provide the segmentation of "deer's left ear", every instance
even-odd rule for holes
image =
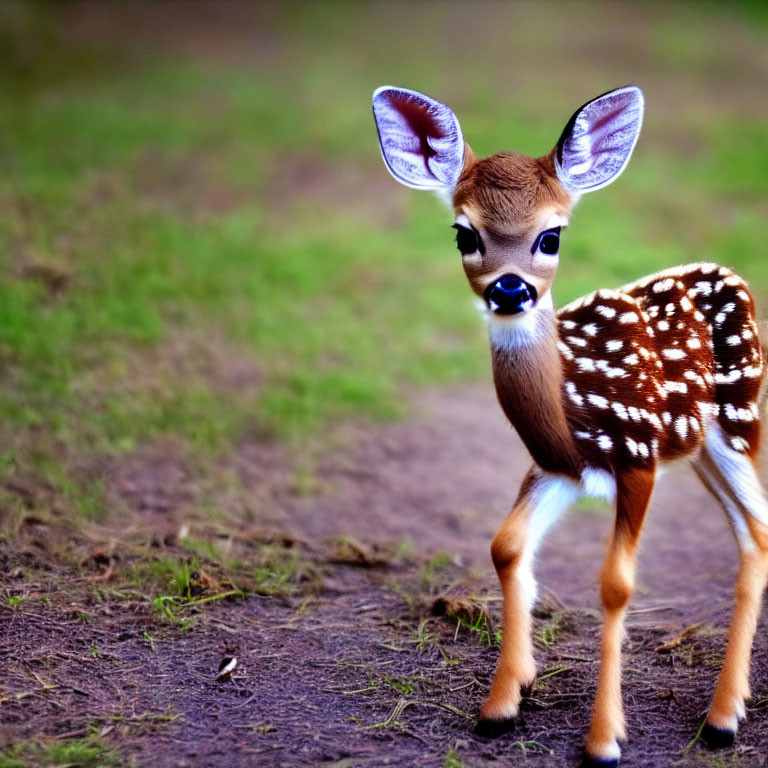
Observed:
[[[452,190],[462,173],[464,162],[465,144],[457,118],[447,106],[420,93],[406,89],[384,86],[377,89],[373,95],[373,109],[382,155],[387,168],[396,180],[408,186],[419,189]]]
[[[567,124],[555,148],[555,167],[560,182],[570,191],[577,194],[597,190],[612,182],[621,174],[628,162],[640,133],[644,111],[644,98],[641,90],[635,86],[627,86],[606,93],[592,100],[576,111]]]

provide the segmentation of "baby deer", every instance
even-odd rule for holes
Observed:
[[[599,677],[584,761],[586,765],[616,766],[625,729],[620,686],[620,650],[625,610],[633,591],[638,539],[660,465],[687,456],[701,480],[725,510],[739,547],[740,563],[735,607],[724,661],[702,736],[711,747],[731,744],[749,694],[749,659],[768,567],[768,507],[755,467],[760,435],[758,404],[764,367],[753,302],[746,283],[729,269],[705,262],[672,268],[616,290],[598,290],[555,312],[550,290],[557,270],[560,239],[580,194],[605,187],[623,172],[639,136],[644,112],[643,92],[631,85],[599,96],[575,111],[551,152],[537,159],[504,151],[479,160],[465,142],[457,119],[448,107],[415,91],[385,86],[374,91],[373,108],[384,162],[392,175],[404,185],[449,193],[455,212],[456,241],[471,288],[487,305],[494,380],[500,405],[534,459],[513,508],[492,543],[491,554],[503,591],[503,636],[498,667],[476,729],[480,734],[492,736],[507,729],[519,712],[522,694],[535,682],[536,668],[532,652],[530,611],[536,595],[532,561],[543,536],[564,510],[582,495],[599,495],[615,502],[615,519],[599,583],[604,616]]]

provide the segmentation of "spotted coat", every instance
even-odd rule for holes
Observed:
[[[658,461],[671,461],[698,450],[708,427],[716,418],[732,448],[754,457],[759,443],[758,402],[765,360],[754,320],[754,303],[744,280],[727,268],[704,262],[663,271],[616,290],[598,290],[562,308],[557,314],[566,419],[585,463],[594,466],[652,466]]]

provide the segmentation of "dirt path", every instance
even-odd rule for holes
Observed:
[[[271,450],[256,444],[243,446],[225,461],[252,493],[270,498],[271,517],[260,521],[300,540],[322,570],[324,580],[313,590],[288,595],[215,602],[202,607],[186,630],[156,620],[143,603],[75,590],[65,603],[3,608],[0,643],[6,669],[0,687],[0,716],[2,740],[82,737],[94,732],[118,751],[118,765],[380,765],[469,766],[517,763],[557,767],[577,760],[593,691],[599,623],[596,578],[610,519],[603,511],[575,511],[546,541],[536,570],[544,587],[536,628],[541,678],[515,733],[490,742],[472,736],[472,723],[487,688],[497,654],[482,607],[489,604],[491,619],[498,614],[497,592],[487,552],[491,536],[506,512],[528,460],[485,386],[432,394],[420,400],[411,421],[380,427],[349,426],[329,437],[330,448],[316,463],[317,492],[302,496],[287,492],[282,461]],[[630,615],[625,678],[630,737],[623,766],[709,765],[763,766],[768,718],[768,636],[764,619],[756,643],[753,676],[754,703],[738,744],[723,763],[713,763],[699,745],[683,753],[701,721],[721,657],[736,562],[735,546],[721,514],[688,471],[667,477],[659,486],[649,517],[639,571],[640,590]],[[150,453],[112,480],[144,524],[160,510],[164,525],[195,491],[194,479],[166,455],[164,463]],[[374,552],[408,536],[413,550],[403,558],[362,558],[364,567],[330,561],[355,559],[328,555],[329,539],[353,535]],[[240,665],[232,682],[213,682],[219,661],[226,652],[236,655]],[[457,600],[465,622],[434,615],[435,599]],[[707,623],[667,654],[653,650],[700,620]],[[1,553],[10,572],[23,554],[5,549]],[[51,577],[66,585],[68,569],[58,565]]]

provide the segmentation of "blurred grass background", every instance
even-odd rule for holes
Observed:
[[[751,282],[759,298],[768,296],[764,249],[768,193],[768,8],[765,4],[572,2],[507,3],[2,3],[0,16],[0,478],[32,477],[91,517],[102,513],[102,482],[80,472],[84,457],[122,454],[171,435],[201,457],[223,452],[245,437],[304,439],[340,419],[360,415],[383,419],[402,416],[412,388],[489,377],[487,343],[452,241],[451,218],[436,197],[397,186],[381,164],[370,108],[371,91],[384,82],[422,90],[452,105],[475,152],[486,155],[502,148],[545,154],[574,109],[598,93],[629,82],[642,86],[648,99],[645,127],[631,164],[616,185],[582,200],[564,242],[555,298],[560,304],[599,286],[613,286],[666,266],[704,258],[733,266]],[[6,481],[0,507],[19,503]]]

